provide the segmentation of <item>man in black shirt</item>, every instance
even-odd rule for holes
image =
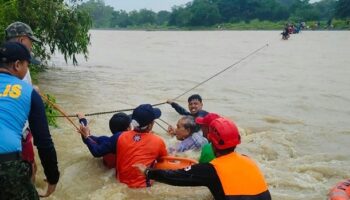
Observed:
[[[201,96],[198,94],[192,94],[188,99],[188,107],[189,111],[187,111],[187,110],[171,100],[167,100],[167,103],[171,105],[180,115],[192,115],[194,118],[199,117],[203,117],[208,114],[208,112],[204,110],[202,110],[203,105]]]

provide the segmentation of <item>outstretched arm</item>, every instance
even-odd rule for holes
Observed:
[[[60,174],[58,170],[58,165],[56,152],[49,130],[48,124],[45,113],[44,105],[40,96],[34,89],[31,97],[31,107],[29,115],[29,124],[34,140],[34,145],[37,146],[38,152],[44,171],[48,184],[48,188],[46,194],[40,196],[48,196],[55,191],[56,185],[59,179]]]
[[[174,102],[171,100],[167,100],[167,103],[171,105],[180,115],[190,115],[192,114],[178,104]]]
[[[132,166],[136,168],[148,178],[161,182],[172,185],[179,186],[208,186],[214,184],[221,184],[216,174],[214,167],[210,164],[199,164],[193,165],[184,169],[174,170],[162,170],[149,168],[142,164],[136,164]]]

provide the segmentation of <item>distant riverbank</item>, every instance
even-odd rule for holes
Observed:
[[[252,20],[248,22],[243,21],[235,23],[229,23],[219,24],[212,26],[204,26],[182,27],[152,25],[150,24],[139,26],[129,26],[125,28],[118,27],[112,28],[92,28],[95,30],[135,30],[158,31],[169,31],[167,30],[173,31],[180,30],[178,31],[197,30],[282,30],[287,22],[285,21],[274,22],[268,21],[261,21],[257,20]],[[312,21],[306,22],[306,30],[350,30],[350,20],[333,20],[329,26],[327,21]],[[288,22],[292,24],[294,22]],[[296,25],[298,23],[294,23]]]

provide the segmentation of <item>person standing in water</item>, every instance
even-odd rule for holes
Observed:
[[[202,131],[203,135],[203,137],[208,138],[209,126],[212,121],[221,117],[221,116],[215,113],[208,113],[206,116],[202,117],[197,117],[195,121],[200,127]],[[208,163],[214,159],[215,158],[215,154],[211,143],[208,143],[203,146],[201,150],[201,154],[199,159],[199,163]]]
[[[131,123],[134,130],[124,132],[118,139],[116,150],[117,154],[116,159],[116,178],[118,178],[121,183],[125,183],[131,188],[135,188],[150,187],[152,183],[149,179],[147,179],[136,169],[132,166],[136,163],[141,163],[148,166],[152,165],[162,157],[167,155],[166,145],[163,139],[152,132],[155,119],[157,119],[161,116],[161,112],[158,108],[154,108],[149,104],[143,104],[135,108],[132,114],[132,119]]]
[[[202,99],[200,95],[198,94],[192,94],[188,99],[188,107],[189,111],[188,111],[175,102],[171,100],[167,100],[167,103],[171,105],[180,115],[190,115],[194,117],[194,118],[198,117],[202,117],[206,115],[208,112],[202,109],[203,105]]]
[[[168,128],[168,132],[171,136],[175,136],[177,140],[181,141],[174,147],[169,147],[169,152],[170,154],[183,152],[190,150],[200,150],[204,145],[208,143],[207,138],[203,137],[203,133],[198,128],[193,117],[191,116],[183,116],[178,120],[176,128],[170,125]]]
[[[135,164],[134,167],[138,169],[147,179],[151,179],[168,184],[178,186],[207,186],[216,200],[271,200],[271,196],[266,182],[263,175],[254,161],[247,156],[239,153],[235,151],[236,146],[241,143],[240,135],[237,126],[231,121],[224,118],[219,118],[212,121],[209,126],[208,140],[212,143],[216,157],[216,158],[209,163],[202,163],[193,165],[183,169],[175,170],[165,170],[153,169],[143,164]]]
[[[91,154],[95,157],[103,157],[103,162],[106,167],[111,168],[115,168],[116,146],[117,142],[120,135],[125,131],[130,130],[130,125],[131,119],[127,114],[123,113],[118,113],[113,115],[109,121],[109,127],[112,134],[110,137],[106,136],[102,136],[96,137],[98,136],[91,135],[91,131],[88,125],[87,119],[85,117],[81,112],[76,115],[78,116],[80,125],[79,132],[81,135],[83,141],[87,146]]]

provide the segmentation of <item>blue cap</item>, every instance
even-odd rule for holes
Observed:
[[[7,63],[14,62],[18,60],[22,61],[23,60],[27,60],[29,63],[31,60],[31,56],[29,50],[22,44],[18,42],[6,42],[0,46],[0,63]]]
[[[161,116],[161,112],[160,109],[156,108],[153,108],[152,105],[148,104],[142,104],[135,108],[135,109],[132,114],[132,119],[137,121],[140,126],[140,127],[144,127],[148,125],[156,119],[157,119]]]

